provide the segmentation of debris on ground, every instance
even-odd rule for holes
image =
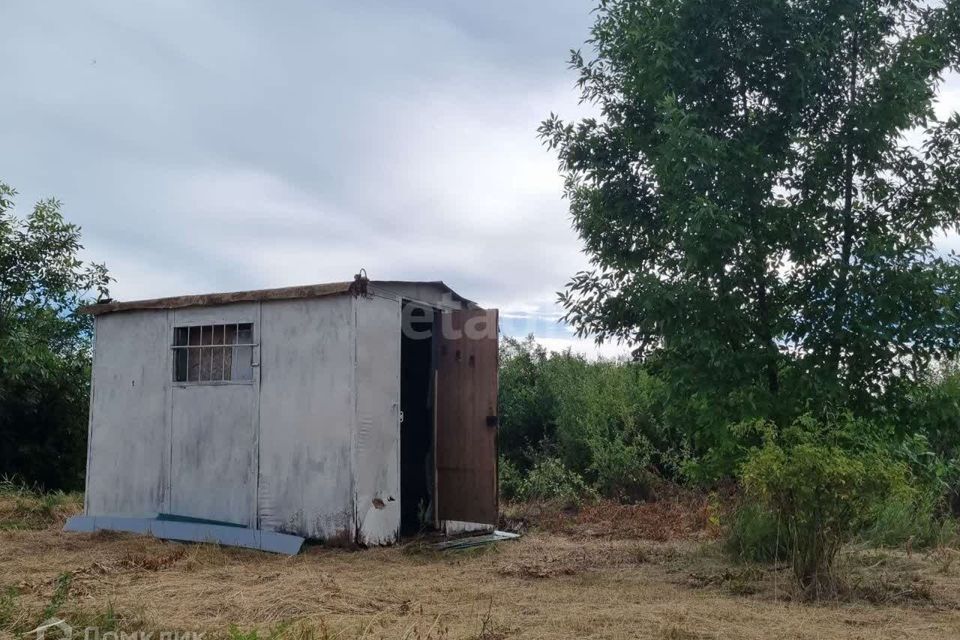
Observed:
[[[506,540],[511,540],[519,538],[520,534],[496,530],[491,533],[465,537],[444,541],[434,544],[434,548],[438,550],[449,550],[462,549],[486,545]]]

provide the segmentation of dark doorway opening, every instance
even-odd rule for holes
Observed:
[[[433,449],[434,443],[434,342],[433,338],[434,310],[405,300],[402,309],[401,366],[401,399],[400,404],[402,415],[400,444],[401,448],[400,466],[401,496],[401,536],[414,535],[433,525],[433,503],[435,475]]]

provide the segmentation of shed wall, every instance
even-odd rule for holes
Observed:
[[[354,527],[353,490],[351,476],[351,455],[354,414],[354,324],[353,299],[348,296],[269,302],[262,303],[261,320],[260,468],[258,508],[260,527],[314,538],[353,537]]]
[[[348,537],[370,545],[396,541],[400,525],[399,422],[400,364],[400,299],[339,296],[321,298],[258,302],[174,310],[129,311],[97,317],[86,500],[87,515],[149,516],[161,511],[211,518],[225,508],[231,513],[222,519],[314,538]],[[186,385],[173,382],[171,344],[174,325],[253,321],[260,346],[253,356],[259,365],[253,386]],[[232,398],[246,390],[257,397],[248,421],[245,414],[233,420]],[[203,465],[208,456],[215,456],[215,463]],[[213,422],[197,416],[217,416]]]
[[[401,519],[400,498],[400,343],[400,301],[376,297],[360,297],[355,300],[356,318],[356,423],[354,453],[354,476],[358,542],[369,545],[390,544],[398,539]]]
[[[105,316],[97,319],[92,377],[91,419],[85,501],[87,513],[101,514],[148,515],[162,510],[169,497],[168,487],[169,453],[167,394],[170,380],[168,374],[170,361],[168,312],[135,312],[114,316]]]

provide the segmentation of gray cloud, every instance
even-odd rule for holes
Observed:
[[[484,303],[529,315],[552,327],[554,293],[584,261],[567,219],[554,159],[538,143],[534,128],[552,110],[580,114],[565,53],[588,35],[590,3],[572,0],[542,2],[406,2],[298,3],[173,2],[7,3],[0,13],[9,30],[0,44],[0,78],[6,98],[0,102],[1,177],[21,190],[20,206],[49,195],[63,199],[68,217],[82,225],[89,258],[106,261],[116,277],[115,296],[128,298],[350,278],[361,265],[380,278],[441,278]]]

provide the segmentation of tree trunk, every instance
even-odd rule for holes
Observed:
[[[760,331],[760,336],[767,350],[766,365],[766,372],[768,388],[771,394],[777,395],[780,388],[778,366],[778,359],[779,351],[773,339],[770,323],[770,312],[766,285],[763,272],[758,287],[758,300]],[[766,261],[764,259],[764,270]]]
[[[756,333],[765,347],[766,353],[764,368],[769,391],[773,394],[777,394],[780,387],[778,365],[779,351],[773,339],[766,278],[767,256],[762,235],[759,230],[763,209],[762,202],[750,202],[747,209],[749,213],[749,223],[753,242],[760,248],[757,252],[756,266],[757,306],[757,322]],[[743,130],[749,130],[749,111],[745,84],[741,80],[739,96]],[[759,194],[760,190],[747,179],[744,190],[745,194]]]
[[[843,184],[843,206],[841,214],[841,249],[837,280],[833,298],[833,315],[831,325],[829,372],[834,377],[839,373],[840,355],[843,344],[843,325],[847,309],[850,266],[855,229],[853,206],[855,166],[854,143],[852,132],[852,119],[857,97],[859,74],[859,56],[860,52],[859,31],[854,30],[851,48],[851,69],[849,85],[849,97],[844,155]]]

